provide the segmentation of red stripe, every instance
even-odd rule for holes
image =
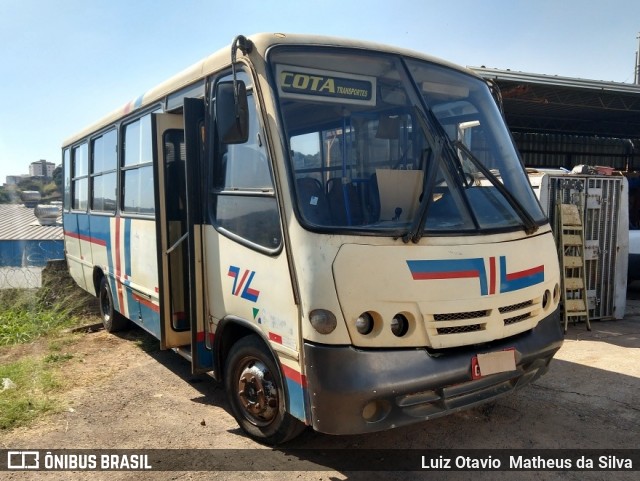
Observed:
[[[539,266],[525,270],[508,274],[507,273],[506,280],[510,281],[530,276],[543,272],[544,272],[544,264]]]
[[[92,243],[98,245],[105,247],[106,247],[106,241],[88,236],[78,234],[71,232],[67,232],[64,234],[68,237],[69,237]]]
[[[489,294],[495,294],[496,284],[496,268],[495,257],[490,257],[489,262],[490,266],[490,283]]]
[[[132,292],[132,296],[136,301],[152,310],[155,312],[159,312],[159,306],[158,306],[154,304],[149,300],[142,297]]]
[[[475,270],[468,271],[446,272],[416,272],[412,273],[413,280],[445,279],[468,278],[479,278],[479,271]]]
[[[196,333],[196,342],[204,342],[205,340],[206,333],[204,331],[200,331]],[[215,334],[213,333],[208,333],[209,341],[210,345],[214,345],[213,344],[215,338]]]
[[[285,365],[282,365],[282,369],[285,376],[286,377],[301,385],[305,389],[307,386],[306,376],[303,375],[297,371]]]
[[[269,338],[270,340],[280,344],[282,344],[282,337],[279,335],[272,332],[269,332]]]
[[[116,214],[115,221],[115,266],[116,288],[119,301],[119,306],[120,310],[124,315],[124,299],[120,277],[121,262],[120,259],[120,217]]]
[[[236,296],[238,296],[247,277],[249,271],[247,270],[245,270],[241,280],[237,287],[237,288],[234,294]]]

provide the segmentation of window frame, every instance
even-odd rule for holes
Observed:
[[[265,157],[271,183],[269,188],[251,187],[237,187],[229,188],[225,184],[225,173],[221,169],[222,157],[227,150],[226,145],[221,143],[217,137],[213,116],[215,111],[215,87],[219,82],[231,80],[232,76],[230,71],[221,72],[215,78],[210,80],[211,86],[209,97],[211,110],[207,120],[212,134],[209,141],[209,155],[207,161],[207,201],[208,211],[206,217],[206,222],[213,226],[219,233],[251,249],[273,257],[282,251],[284,244],[284,232],[282,222],[283,217],[276,187],[277,183],[269,141],[265,127],[264,114],[259,101],[260,96],[254,85],[254,80],[248,67],[238,72],[237,78],[245,81],[250,111],[254,112],[249,121],[257,123],[249,128],[259,136],[259,148]],[[220,223],[218,216],[218,200],[223,197],[238,200],[242,198],[265,199],[273,199],[273,209],[277,215],[278,244],[273,247],[266,246],[256,242],[242,233],[230,230]]]
[[[80,212],[87,212],[89,205],[89,143],[88,139],[85,139],[75,145],[70,147],[70,159],[71,163],[70,172],[71,178],[70,207],[69,211]],[[77,169],[77,163],[76,152],[84,148],[85,150],[85,158],[81,160],[84,164],[84,171],[78,172]],[[76,195],[78,185],[82,185],[83,181],[85,186],[84,198],[77,198]],[[84,199],[84,208],[81,206]],[[76,199],[78,199],[78,205],[76,205]]]
[[[115,215],[118,209],[118,171],[119,159],[118,155],[119,145],[119,132],[117,126],[109,126],[108,129],[90,138],[89,142],[90,148],[89,201],[89,210],[93,213],[100,214]],[[95,208],[95,181],[109,175],[115,175],[115,190],[113,198],[114,204],[113,209]],[[114,162],[111,168],[101,170],[97,172],[95,163],[96,157],[96,152],[95,145],[98,140],[102,139],[111,134],[115,134],[114,157]]]
[[[156,105],[149,109],[132,118],[125,119],[120,125],[119,131],[121,140],[119,143],[118,150],[120,155],[118,165],[118,180],[120,188],[118,194],[118,211],[122,216],[131,217],[138,217],[146,219],[154,219],[157,212],[154,187],[150,193],[152,211],[141,211],[140,207],[137,211],[126,210],[127,189],[126,178],[128,173],[149,169],[151,170],[149,178],[153,186],[153,140],[154,136],[151,115],[157,112],[162,112],[162,108]],[[149,127],[149,149],[150,159],[146,161],[127,164],[127,158],[126,154],[127,144],[127,128],[139,122],[148,117]],[[140,129],[138,132],[138,145],[140,145]],[[140,195],[140,189],[137,194]]]

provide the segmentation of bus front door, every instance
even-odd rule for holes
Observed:
[[[165,349],[189,345],[191,341],[191,321],[189,290],[189,266],[190,262],[186,178],[186,161],[183,116],[172,114],[153,114],[154,148],[154,183],[156,195],[156,229],[159,255],[158,259],[159,301],[161,324],[161,348]]]

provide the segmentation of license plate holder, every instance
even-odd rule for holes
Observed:
[[[515,348],[511,348],[501,351],[479,354],[471,358],[471,369],[472,379],[478,379],[493,374],[512,371],[516,370],[515,353]]]

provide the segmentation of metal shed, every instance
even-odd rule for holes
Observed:
[[[33,208],[28,208],[23,205],[7,204],[0,204],[0,267],[21,267],[34,266],[41,267],[45,266],[48,260],[64,259],[63,231],[61,223],[56,221],[53,225],[43,225],[38,221]]]
[[[640,85],[582,79],[477,67],[470,68],[484,78],[495,82],[501,92],[505,118],[527,167],[570,168],[579,164],[609,166],[617,170],[632,171],[640,169]]]

